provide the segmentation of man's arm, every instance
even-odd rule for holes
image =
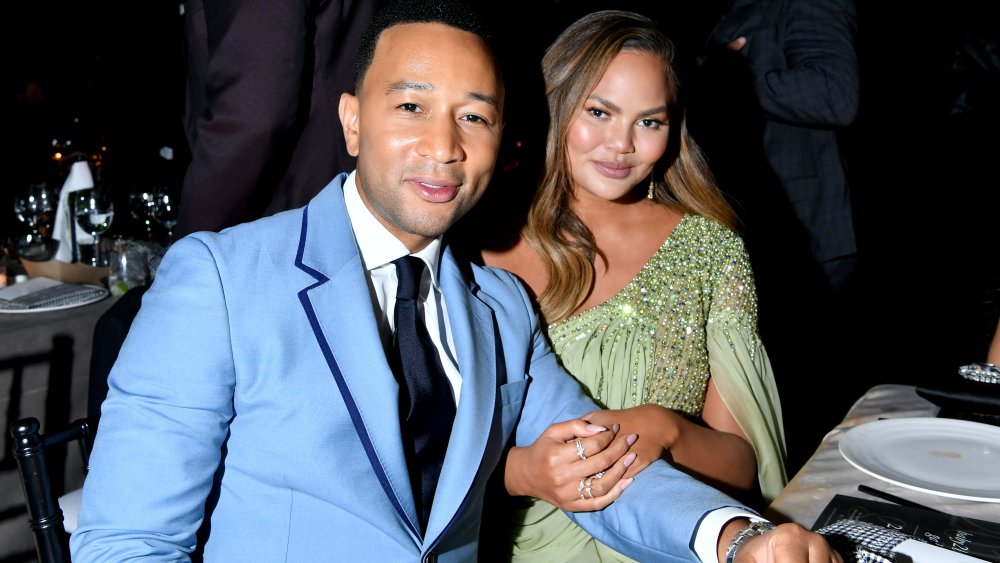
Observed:
[[[196,546],[196,535],[204,516],[205,501],[211,490],[233,411],[235,377],[225,299],[213,256],[200,240],[189,238],[178,241],[164,259],[153,286],[143,297],[143,304],[110,375],[108,397],[102,408],[102,416],[84,492],[78,528],[71,540],[73,561],[120,561],[136,557],[155,557],[167,560],[183,560]]]
[[[779,32],[772,29],[761,29],[748,35],[743,44],[730,43],[730,48],[738,48],[745,57],[754,77],[755,91],[760,105],[766,117],[792,124],[821,127],[843,127],[853,123],[859,108],[860,83],[857,57],[854,46],[856,26],[856,10],[852,0],[818,1],[789,0],[783,21],[772,23],[782,28],[783,42],[779,44],[775,39]]]

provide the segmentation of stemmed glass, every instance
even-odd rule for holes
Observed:
[[[31,184],[24,195],[15,199],[14,210],[17,218],[30,229],[30,233],[25,237],[20,251],[22,255],[35,259],[46,259],[51,252],[51,245],[47,239],[53,218],[52,214],[56,206],[56,195],[44,184]]]
[[[91,265],[97,267],[105,265],[100,252],[100,235],[106,231],[111,225],[114,214],[114,206],[110,195],[99,188],[93,188],[74,192],[76,217],[79,226],[94,237],[94,254],[91,260]]]
[[[152,217],[159,223],[164,226],[167,232],[167,246],[173,242],[173,230],[178,220],[178,209],[176,197],[168,191],[160,191],[155,194]]]
[[[152,232],[153,229],[152,221],[155,220],[156,202],[156,193],[145,189],[141,189],[130,194],[130,202],[132,217],[142,223],[146,231],[146,239],[151,241],[153,237]]]
[[[29,186],[25,195],[16,199],[14,209],[17,219],[26,224],[31,231],[32,236],[45,236],[50,226],[51,220],[51,214],[55,207],[54,197],[45,184],[34,184]]]

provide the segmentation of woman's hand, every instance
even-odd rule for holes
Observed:
[[[629,451],[636,454],[636,461],[629,466],[626,477],[633,477],[651,463],[665,455],[673,445],[679,433],[679,426],[680,415],[657,405],[647,404],[621,410],[604,410],[591,412],[583,418],[596,425],[605,425],[618,424],[628,432],[638,434],[638,438]]]
[[[628,449],[636,440],[636,435],[618,435],[619,428],[615,424],[609,431],[606,427],[590,424],[584,420],[573,420],[551,425],[531,446],[511,448],[505,466],[505,485],[509,494],[531,496],[541,499],[563,510],[574,512],[599,510],[611,504],[632,482],[631,478],[623,479],[623,475],[636,458]]]

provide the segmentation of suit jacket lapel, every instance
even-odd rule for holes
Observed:
[[[387,496],[416,542],[420,543],[419,527],[400,435],[398,403],[398,385],[385,359],[367,280],[343,200],[342,176],[319,194],[304,210],[296,266],[314,277],[317,282],[299,292],[300,300],[363,446],[368,459]]]
[[[428,540],[435,541],[459,511],[478,475],[493,425],[496,398],[498,365],[493,311],[474,294],[479,289],[464,278],[450,250],[446,247],[442,255],[440,269],[440,285],[445,298],[462,381],[461,395],[446,456],[439,479],[426,536]],[[483,478],[488,478],[493,468],[488,468]]]

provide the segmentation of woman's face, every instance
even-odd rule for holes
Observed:
[[[642,52],[622,51],[614,59],[569,126],[566,149],[571,171],[574,194],[579,201],[589,198],[611,201],[630,199],[637,183],[647,184],[652,168],[665,152],[668,139],[668,87],[663,61],[654,55]]]

